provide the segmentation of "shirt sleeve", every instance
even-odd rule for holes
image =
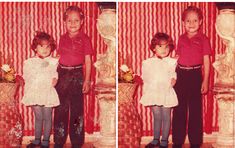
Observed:
[[[31,69],[30,62],[31,61],[27,60],[25,62],[24,60],[23,67],[23,77],[24,81],[28,82],[28,80],[29,82],[31,77],[32,79]]]
[[[181,41],[181,37],[179,37],[178,43],[176,49],[176,55],[180,55],[181,51],[181,43],[182,45]]]
[[[89,37],[87,36],[85,36],[84,39],[84,47],[85,53],[84,51],[85,55],[92,55],[93,53],[93,51],[91,41]]]
[[[142,78],[144,83],[149,83],[153,80],[152,79],[149,74],[149,69],[151,69],[151,67],[149,67],[149,63],[148,62],[150,61],[143,61],[142,64]]]
[[[51,71],[52,73],[52,77],[58,79],[58,74],[57,69],[58,63],[58,59],[54,58],[56,59],[54,59],[51,61],[52,67]]]
[[[175,70],[177,65],[177,59],[171,59],[171,66],[170,77],[173,78],[177,79],[177,75]]]
[[[61,36],[59,41],[59,45],[57,49],[57,53],[60,54],[61,54],[61,48],[62,40],[62,36]]]
[[[211,55],[211,47],[209,38],[205,37],[203,40],[203,55]]]

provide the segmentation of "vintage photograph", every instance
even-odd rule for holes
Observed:
[[[234,3],[225,2],[221,3],[209,2],[118,2],[118,78],[118,147],[124,148],[129,147],[139,147],[152,148],[156,147],[165,148],[169,147],[178,148],[209,148],[214,147],[221,148],[234,147],[234,120],[235,72],[235,7]]]
[[[115,148],[116,130],[115,124],[116,120],[115,73],[116,13],[116,2],[1,2],[0,5],[0,29],[0,65],[1,69],[0,82],[0,147],[4,148],[17,147],[23,147],[32,148],[36,147],[47,148],[51,147],[60,148],[70,147],[74,148],[89,147],[101,147],[107,145]]]
[[[232,0],[225,2],[209,1],[166,1],[140,1],[123,1],[119,0],[107,1],[94,0],[96,1],[24,1],[0,1],[0,148],[235,148],[235,126],[234,122],[235,112],[235,4]]]

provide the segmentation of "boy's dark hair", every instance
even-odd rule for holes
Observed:
[[[74,11],[78,13],[80,17],[80,18],[82,21],[85,17],[83,12],[82,9],[76,6],[69,6],[66,10],[63,15],[63,21],[66,21],[67,17],[69,12]]]
[[[202,12],[201,9],[198,8],[194,6],[188,6],[184,11],[182,15],[182,21],[184,21],[186,17],[186,15],[190,12],[194,12],[198,14],[199,20],[202,20],[203,18]]]
[[[51,49],[51,53],[52,52],[56,49],[56,43],[52,36],[51,36],[48,34],[44,32],[37,31],[37,33],[33,40],[31,45],[31,49],[35,51],[36,53],[36,50],[35,50],[39,44],[41,44],[42,41],[48,41]]]
[[[170,51],[168,52],[171,53],[173,51],[174,47],[173,41],[171,37],[168,35],[164,33],[156,33],[152,39],[151,41],[150,48],[153,53],[155,53],[155,50],[154,50],[156,46],[156,45],[160,45],[160,42],[163,41],[167,41],[167,42],[169,46]]]

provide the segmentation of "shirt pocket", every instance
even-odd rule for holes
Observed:
[[[84,45],[82,39],[78,39],[78,40],[73,41],[73,50],[78,54],[84,54]]]
[[[197,52],[198,51],[200,53],[204,52],[203,51],[203,48],[201,42],[199,41],[192,41],[192,46],[194,50],[195,48]]]

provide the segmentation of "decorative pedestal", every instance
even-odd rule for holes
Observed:
[[[99,101],[99,105],[100,111],[99,113],[100,117],[99,119],[100,123],[100,132],[101,136],[99,139],[94,145],[97,148],[115,148],[116,146],[116,108],[115,87],[108,87],[100,85],[96,87],[96,97]]]
[[[235,14],[234,3],[226,3],[220,2],[222,3],[217,3],[219,10],[219,14],[216,19],[216,23],[215,27],[217,33],[221,38],[226,47],[224,53],[215,55],[215,62],[212,64],[215,69],[215,85],[214,89],[215,97],[218,101],[219,115],[219,131],[216,142],[213,146],[217,148],[235,148],[235,136],[234,138],[235,130],[235,91],[235,84],[234,80],[235,76],[235,27],[234,29],[235,21]]]
[[[133,95],[135,90],[137,86],[136,84],[128,83],[119,83],[118,86],[118,118],[119,116],[118,123],[118,147],[121,148],[136,148],[140,147],[141,137],[141,127],[142,129],[140,117],[136,108],[133,103]]]
[[[219,119],[218,117],[219,123],[219,130],[216,142],[217,143],[213,145],[213,147],[218,148],[234,148],[235,146],[235,136],[234,138],[235,131],[235,127],[234,123],[235,117],[235,88],[229,88],[218,86],[217,85],[214,89],[215,97],[218,101],[219,115]]]
[[[20,147],[22,140],[22,128],[23,128],[22,124],[22,120],[18,109],[16,103],[17,105],[17,103],[14,98],[16,90],[17,90],[18,86],[18,84],[14,83],[0,83],[0,147]]]

